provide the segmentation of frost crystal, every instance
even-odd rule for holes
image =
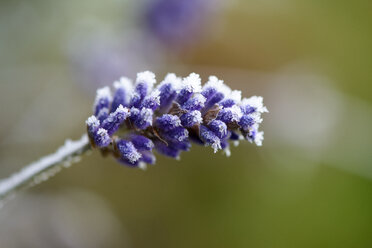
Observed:
[[[258,146],[262,146],[263,132],[258,130],[262,119],[261,114],[269,111],[263,104],[263,98],[259,96],[241,99],[241,91],[231,89],[221,80],[214,76],[209,77],[208,81],[202,88],[200,75],[193,73],[182,79],[173,74],[168,74],[162,82],[156,86],[155,76],[152,72],[146,71],[137,74],[137,78],[134,87],[131,80],[124,77],[114,83],[114,93],[112,97],[109,86],[98,90],[94,105],[94,115],[88,118],[86,122],[88,133],[92,146],[101,149],[105,154],[110,153],[120,162],[130,166],[145,169],[147,164],[154,164],[156,159],[153,153],[153,148],[159,153],[174,158],[179,159],[181,151],[189,151],[191,145],[190,141],[212,147],[214,151],[223,150],[226,155],[230,156],[230,142],[237,145],[242,138]]]

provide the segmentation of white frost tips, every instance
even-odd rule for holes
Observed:
[[[124,89],[128,91],[132,91],[133,87],[133,83],[132,80],[126,77],[121,77],[119,81],[115,81],[113,84],[115,89],[123,88]]]
[[[103,137],[108,135],[107,130],[103,128],[99,128],[97,132],[97,135],[101,136],[102,137]]]
[[[182,80],[181,78],[176,76],[176,74],[172,73],[168,73],[165,78],[157,87],[158,88],[160,88],[162,85],[170,83],[171,84],[173,89],[179,91],[182,85]]]
[[[128,113],[129,111],[129,109],[125,107],[122,107],[124,106],[120,104],[115,111],[115,113]]]
[[[230,95],[226,97],[233,100],[237,103],[240,103],[241,102],[241,98],[242,92],[238,90],[235,90],[231,91]]]
[[[242,106],[247,105],[254,107],[256,110],[256,111],[260,113],[269,112],[267,108],[263,105],[263,97],[261,96],[253,96],[249,98],[244,98],[242,102]]]
[[[196,110],[192,111],[190,113],[191,117],[192,115],[193,121],[191,122],[201,124],[203,121],[203,119],[200,111]]]
[[[194,96],[194,100],[195,99],[197,104],[199,103],[203,105],[206,101],[206,98],[201,94],[197,94]]]
[[[232,120],[235,121],[239,122],[241,118],[243,115],[242,111],[241,111],[240,107],[236,106],[238,105],[234,105],[231,107],[226,109],[230,109],[232,114]]]
[[[153,117],[153,113],[152,109],[144,108],[142,108],[140,112],[141,118],[143,120],[147,123],[150,123],[148,124],[152,125]]]
[[[86,120],[86,124],[89,126],[93,126],[98,127],[100,125],[100,121],[96,118],[97,117],[93,115],[91,116]]]
[[[215,141],[211,146],[213,149],[215,154],[219,149],[222,149],[221,146],[220,140],[215,140]]]
[[[232,156],[231,155],[231,151],[229,147],[226,147],[224,150],[225,155],[228,157]]]
[[[97,89],[96,94],[96,96],[94,106],[95,107],[101,99],[108,99],[109,103],[110,102],[112,101],[112,97],[110,88],[107,86],[104,87],[99,89]]]
[[[141,83],[143,83],[147,85],[149,89],[148,88],[148,92],[152,90],[152,88],[156,82],[155,75],[155,74],[149,71],[145,71],[143,72],[137,73],[136,84]]]
[[[219,80],[216,76],[210,76],[208,82],[202,87],[205,88],[210,88],[208,87],[216,88],[218,89],[222,87],[223,83],[223,80]]]
[[[264,139],[264,132],[262,131],[258,132],[256,133],[258,134],[256,134],[254,142],[255,142],[257,146],[262,146],[262,142]]]
[[[150,98],[151,99],[157,103],[158,104],[160,104],[160,94],[161,92],[157,89],[156,89],[152,91],[149,96]]]
[[[111,92],[109,87],[107,86],[104,87],[99,89],[97,89],[96,94],[96,98],[102,99],[103,98],[109,98],[107,99],[112,100]]]
[[[147,168],[147,164],[141,161],[138,163],[138,168],[142,170],[146,170]]]
[[[196,93],[201,92],[201,80],[199,74],[193,73],[190,74],[190,75],[183,79],[182,84],[183,84],[182,87],[183,88],[187,89],[188,91]]]

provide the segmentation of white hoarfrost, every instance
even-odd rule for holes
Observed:
[[[99,127],[100,125],[100,121],[96,118],[97,117],[93,115],[86,120],[86,124],[91,127]]]
[[[257,112],[261,113],[268,112],[269,112],[267,108],[263,105],[263,97],[261,96],[253,96],[249,98],[244,98],[241,105],[243,106],[248,105],[255,108]]]
[[[126,95],[126,99],[130,100],[128,99],[131,97],[133,90],[133,84],[132,80],[126,77],[121,77],[119,81],[115,81],[113,85],[116,90],[119,89],[123,89]]]
[[[201,92],[201,80],[199,74],[193,73],[191,73],[191,74],[183,79],[181,89],[185,89],[189,91],[190,92],[192,92],[196,93]]]
[[[171,83],[173,89],[179,91],[182,85],[182,78],[176,76],[176,74],[172,73],[168,73],[165,78],[161,83],[157,85],[157,89],[158,89],[165,84]]]
[[[18,188],[23,186],[35,184],[45,180],[52,176],[60,170],[56,167],[62,163],[69,164],[73,162],[77,161],[77,157],[83,152],[86,151],[89,143],[88,135],[83,135],[80,140],[74,141],[66,140],[65,144],[61,147],[54,153],[47,156],[43,157],[39,160],[35,162],[30,164],[18,172],[12,175],[8,178],[4,179],[0,181],[0,198],[3,198],[14,191]]]
[[[136,84],[142,83],[147,85],[148,89],[148,93],[149,92],[151,91],[153,87],[156,82],[155,75],[153,72],[148,71],[144,71],[144,72],[137,73]]]
[[[110,88],[107,86],[96,90],[96,96],[95,101],[93,106],[94,111],[96,107],[100,101],[100,100],[105,99],[106,99],[110,102],[112,101],[112,97]]]

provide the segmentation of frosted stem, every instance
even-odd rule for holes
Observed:
[[[80,140],[74,141],[66,140],[64,145],[59,148],[55,153],[43,157],[37,161],[30,164],[25,167],[18,172],[0,181],[0,200],[2,200],[9,196],[13,194],[20,189],[29,187],[38,183],[46,180],[61,170],[62,166],[68,167],[71,163],[79,161],[81,155],[91,149],[87,135],[83,135]]]

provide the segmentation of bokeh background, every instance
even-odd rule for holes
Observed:
[[[85,120],[90,114],[96,88],[111,83],[120,76],[135,77],[137,71],[153,70],[160,81],[170,71],[184,77],[191,72],[199,73],[205,81],[209,75],[217,75],[233,88],[242,90],[244,96],[262,95],[270,113],[264,115],[265,138],[263,148],[246,143],[232,149],[232,156],[228,158],[221,154],[214,155],[212,149],[195,146],[178,161],[158,156],[157,164],[145,171],[124,167],[96,152],[47,181],[19,195],[0,209],[0,247],[257,247],[372,247],[372,85],[372,2],[365,0],[346,1],[256,0],[143,0],[139,1],[119,0],[100,1],[96,0],[53,1],[43,0],[2,0],[0,6],[0,175],[5,177],[43,155],[53,152],[68,138],[78,139],[85,130]]]

